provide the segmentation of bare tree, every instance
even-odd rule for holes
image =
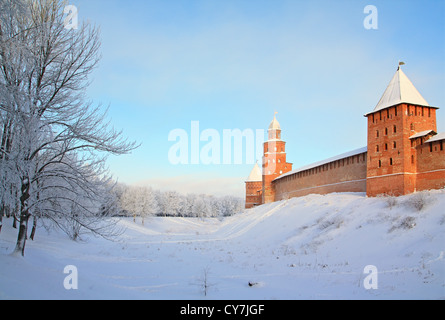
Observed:
[[[209,292],[209,290],[215,287],[215,283],[210,282],[210,276],[211,270],[209,266],[207,266],[203,269],[201,277],[199,280],[200,282],[199,284],[204,295],[205,296],[207,296]]]
[[[88,23],[81,24],[77,30],[68,30],[63,27],[65,2],[57,0],[1,0],[0,27],[0,104],[3,125],[0,165],[5,171],[1,173],[2,189],[9,195],[2,198],[1,206],[17,208],[20,224],[15,251],[24,255],[28,221],[30,217],[47,217],[56,225],[65,230],[63,221],[72,221],[93,232],[104,235],[104,230],[96,218],[101,211],[98,204],[103,203],[105,192],[112,185],[104,167],[107,154],[118,155],[128,153],[136,147],[134,143],[127,142],[120,131],[114,130],[106,120],[106,112],[85,99],[85,91],[89,84],[88,77],[95,68],[100,58],[99,50],[100,44],[98,28]]]

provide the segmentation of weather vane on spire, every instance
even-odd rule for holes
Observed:
[[[398,69],[399,70],[400,70],[402,65],[405,65],[405,62],[399,60]]]

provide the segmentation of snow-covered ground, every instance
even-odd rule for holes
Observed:
[[[422,200],[427,205],[420,211],[415,208],[416,195],[400,197],[395,205],[382,198],[367,198],[362,194],[350,194],[312,195],[262,206],[224,220],[210,219],[203,220],[188,218],[153,218],[146,220],[145,227],[128,219],[121,219],[118,224],[126,230],[113,242],[100,238],[91,237],[83,242],[71,242],[63,233],[53,232],[48,234],[43,228],[38,230],[35,242],[28,241],[25,258],[10,255],[15,246],[16,230],[11,228],[11,221],[6,219],[0,237],[0,299],[237,299],[245,300],[261,299],[445,299],[445,190],[429,192]],[[76,266],[78,274],[78,290],[66,290],[64,286],[65,277],[75,275],[63,273],[66,265]],[[363,269],[370,264],[379,271],[373,283],[378,289],[365,289],[369,276]],[[206,296],[203,289],[205,278],[208,285]]]

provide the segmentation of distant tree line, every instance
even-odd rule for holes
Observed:
[[[117,201],[119,207],[117,211],[121,216],[134,217],[141,217],[143,222],[146,217],[151,217],[155,216],[162,217],[196,217],[200,218],[209,217],[226,217],[231,216],[242,211],[244,206],[244,202],[241,198],[230,196],[217,197],[203,194],[191,194],[183,195],[174,191],[164,191],[155,190],[149,187],[133,186],[118,184],[114,190]]]

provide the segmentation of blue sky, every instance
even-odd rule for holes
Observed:
[[[222,135],[224,129],[267,129],[275,110],[286,140],[288,161],[293,163],[295,168],[365,146],[367,138],[365,113],[373,110],[395,72],[399,60],[405,61],[404,71],[430,105],[442,108],[438,113],[438,132],[445,131],[445,1],[299,1],[201,0],[162,1],[70,0],[79,9],[79,20],[88,20],[100,26],[102,42],[102,61],[92,77],[88,95],[94,102],[109,106],[109,114],[115,127],[123,130],[127,137],[143,145],[130,155],[109,158],[110,170],[119,181],[130,184],[148,184],[157,188],[188,192],[243,195],[245,177],[249,175],[252,165],[171,165],[167,155],[174,142],[168,142],[168,134],[176,128],[191,133],[191,121],[199,121],[201,130],[214,129]],[[363,11],[368,3],[378,8],[378,30],[366,30],[362,23],[367,15]]]

